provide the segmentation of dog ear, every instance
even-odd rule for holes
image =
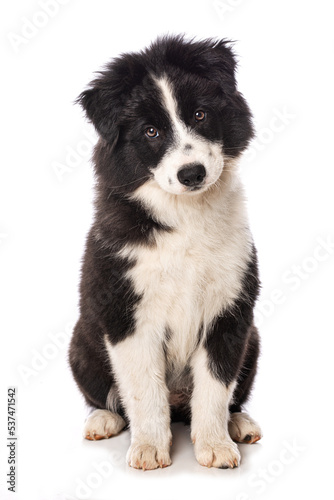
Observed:
[[[142,74],[142,69],[134,54],[128,54],[115,59],[106,66],[104,70],[98,73],[98,77],[90,83],[89,88],[83,91],[76,100],[84,109],[88,118],[93,124],[101,137],[110,144],[114,145],[118,139],[119,131],[119,124],[122,110],[131,89],[136,83],[136,79],[140,78]]]
[[[107,90],[103,88],[103,78],[101,77],[91,82],[90,87],[81,93],[76,100],[77,103],[81,104],[86,113],[88,119],[92,122],[100,136],[109,143],[113,144],[117,141],[118,135],[118,111],[113,97]]]
[[[224,119],[221,124],[224,138],[224,151],[231,157],[237,157],[240,153],[246,149],[249,143],[254,136],[254,131],[251,112],[247,103],[242,94],[237,90],[227,98],[224,107]]]
[[[228,40],[224,39],[219,41],[210,40],[202,42],[204,45],[203,50],[207,49],[205,56],[203,59],[203,65],[207,67],[207,75],[218,84],[222,92],[224,111],[224,119],[222,123],[224,138],[224,151],[231,156],[238,156],[248,145],[254,135],[254,131],[252,121],[252,115],[248,105],[242,94],[237,90],[236,73],[237,62],[232,47],[232,42]]]
[[[207,57],[207,62],[210,66],[210,74],[215,81],[220,85],[223,91],[227,94],[235,92],[237,86],[235,74],[237,65],[235,56],[231,46],[231,41],[224,39],[216,42],[212,42],[211,48],[208,52]]]
[[[231,156],[238,156],[248,145],[250,141],[254,136],[254,132],[252,120],[252,115],[248,105],[242,94],[237,90],[236,73],[237,62],[231,46],[233,42],[226,40],[212,42],[210,49],[207,54],[206,61],[210,68],[210,77],[219,84],[224,97],[224,120],[222,124],[224,131],[224,150]]]

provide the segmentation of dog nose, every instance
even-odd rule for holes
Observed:
[[[178,171],[177,176],[180,183],[186,186],[192,187],[197,186],[202,183],[206,175],[206,171],[204,166],[199,163],[194,163],[185,166]]]

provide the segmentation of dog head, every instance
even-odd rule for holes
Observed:
[[[246,148],[253,134],[250,110],[242,95],[237,91],[235,75],[236,62],[229,42],[222,40],[187,41],[181,36],[162,37],[143,52],[125,54],[113,60],[78,98],[88,117],[93,123],[101,138],[95,152],[95,167],[100,181],[116,192],[130,193],[150,179],[154,179],[163,190],[175,195],[186,194],[196,195],[205,191],[219,179],[227,158],[235,158]]]

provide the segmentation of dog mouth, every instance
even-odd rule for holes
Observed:
[[[183,194],[187,195],[188,194],[190,195],[195,194],[199,194],[203,193],[216,186],[218,186],[218,182],[219,176],[217,179],[209,181],[208,179],[202,183],[198,185],[186,187],[186,189],[184,189]]]
[[[186,195],[199,194],[202,192],[206,191],[208,184],[204,182],[203,183],[203,184],[192,186],[187,187],[184,189],[182,194]]]

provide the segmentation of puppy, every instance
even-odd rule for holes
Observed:
[[[77,99],[100,135],[94,154],[96,180],[95,220],[88,235],[82,270],[81,287],[81,314],[74,331],[69,356],[74,377],[88,404],[95,408],[85,425],[84,436],[91,440],[107,438],[119,433],[128,423],[131,431],[131,445],[127,454],[127,463],[134,468],[153,469],[170,465],[171,419],[188,419],[191,424],[191,436],[197,461],[206,467],[231,468],[239,466],[240,456],[236,442],[253,443],[261,438],[261,428],[241,409],[249,396],[254,379],[259,351],[259,337],[253,322],[253,310],[259,288],[256,254],[246,215],[244,194],[236,171],[239,158],[253,136],[251,114],[248,105],[237,89],[235,75],[236,62],[229,43],[224,40],[187,41],[183,36],[168,36],[159,39],[143,52],[125,54],[113,60]]]

